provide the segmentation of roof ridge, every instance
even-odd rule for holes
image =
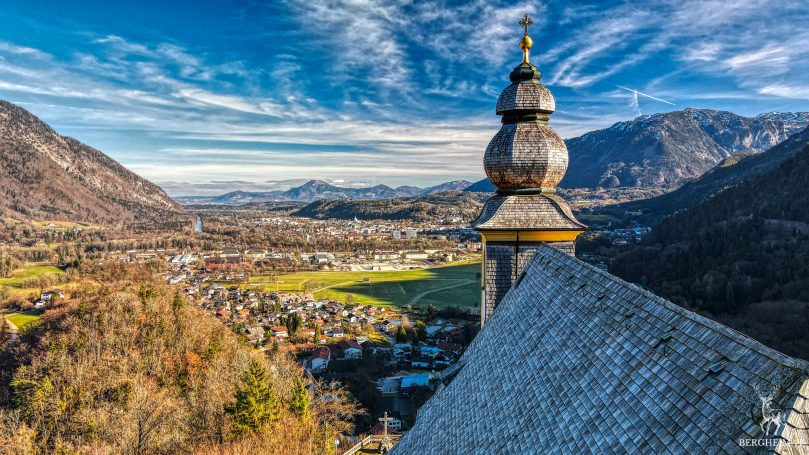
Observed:
[[[594,273],[598,274],[616,282],[620,285],[640,292],[644,295],[667,309],[685,317],[692,321],[729,338],[760,354],[770,358],[783,365],[801,370],[809,376],[809,361],[792,357],[770,347],[732,328],[679,306],[635,284],[626,281],[610,273],[569,255],[547,244],[538,246],[538,252],[548,253],[558,259],[573,259]],[[539,255],[535,255],[525,270],[529,270],[534,262],[538,260]]]

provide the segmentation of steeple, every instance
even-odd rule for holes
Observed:
[[[555,100],[550,91],[540,82],[542,74],[530,61],[530,51],[534,42],[528,34],[528,28],[534,21],[526,14],[519,23],[525,32],[518,44],[523,53],[522,62],[513,69],[509,77],[511,84],[504,89],[497,102],[496,113],[501,116],[502,126],[487,147],[484,157],[484,169],[488,178],[497,188],[496,194],[488,200],[473,227],[481,233],[484,242],[483,281],[481,320],[482,324],[515,281],[540,244],[549,243],[570,254],[574,254],[574,239],[587,228],[575,219],[567,203],[556,194],[556,185],[563,179],[568,163],[567,149],[563,140],[547,122],[555,110]]]

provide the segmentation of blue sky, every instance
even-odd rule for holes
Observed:
[[[25,107],[62,132],[97,148],[175,195],[219,193],[237,189],[269,191],[317,177],[345,185],[429,185],[449,180],[482,178],[482,154],[500,123],[493,111],[497,95],[508,83],[507,74],[519,61],[520,16],[528,11],[534,19],[532,59],[558,100],[552,124],[566,138],[644,114],[696,107],[728,110],[749,116],[768,111],[809,110],[809,8],[804,1],[656,0],[641,2],[403,2],[360,0],[230,2],[199,0],[185,2],[43,1],[0,2],[0,97]]]

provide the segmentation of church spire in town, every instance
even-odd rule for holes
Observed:
[[[497,188],[496,194],[488,200],[473,227],[481,233],[484,244],[482,287],[481,322],[485,321],[508,290],[516,281],[539,245],[548,243],[570,254],[574,254],[574,239],[587,228],[575,218],[566,202],[556,194],[556,186],[564,177],[568,163],[567,149],[563,140],[547,122],[555,110],[554,96],[540,81],[542,74],[530,61],[529,54],[533,42],[528,35],[528,28],[533,22],[527,13],[519,23],[523,27],[524,35],[518,44],[523,52],[523,61],[510,72],[511,84],[503,90],[497,102],[496,113],[502,117],[502,127],[487,146],[484,158],[484,168],[488,178]]]

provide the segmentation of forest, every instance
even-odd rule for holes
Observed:
[[[809,185],[809,147],[769,172],[720,192],[697,206],[666,218],[645,237],[641,244],[619,254],[610,267],[611,272],[623,278],[640,284],[682,306],[696,310],[792,356],[807,358],[809,351],[809,196],[805,190]]]

